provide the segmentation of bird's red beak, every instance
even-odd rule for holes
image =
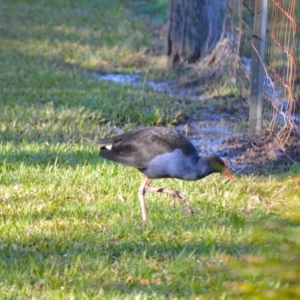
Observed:
[[[221,174],[226,177],[230,179],[234,178],[233,177],[233,174],[232,173],[228,167],[225,167]]]

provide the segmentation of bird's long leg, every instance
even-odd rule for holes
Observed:
[[[150,192],[157,192],[164,193],[174,196],[172,197],[177,197],[187,205],[189,213],[192,214],[194,212],[192,207],[190,203],[186,197],[181,193],[179,191],[170,189],[162,188],[150,187],[149,185],[152,180],[153,179],[147,178],[149,180],[146,180],[144,185],[143,186],[143,190],[145,194],[145,190],[149,191]]]
[[[145,192],[146,188],[150,183],[153,180],[150,178],[146,178],[139,188],[139,192],[138,193],[140,202],[142,218],[143,221],[147,221],[147,212],[145,200]]]

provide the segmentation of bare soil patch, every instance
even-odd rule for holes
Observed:
[[[278,140],[276,132],[264,131],[261,135],[255,138],[251,139],[245,134],[240,134],[234,135],[223,142],[219,149],[219,154],[222,156],[227,156],[234,167],[234,169],[244,172],[252,172],[255,170],[261,173],[269,172],[272,170],[284,169],[295,163],[300,162],[300,138],[297,132],[291,134],[285,145],[283,147],[280,140]]]

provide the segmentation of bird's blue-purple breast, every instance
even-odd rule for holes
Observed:
[[[190,155],[188,156],[184,154],[182,150],[177,148],[170,152],[161,154],[156,156],[148,162],[145,166],[144,170],[141,170],[147,177],[152,178],[166,178],[170,177],[173,178],[177,178],[187,180],[193,180],[197,179],[198,174],[197,167],[197,163],[198,157],[194,155]]]

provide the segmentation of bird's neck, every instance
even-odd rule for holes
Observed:
[[[200,157],[197,162],[197,174],[198,172],[197,178],[200,179],[205,177],[213,173],[215,173],[214,172],[209,163],[209,162],[205,156],[204,157]]]

